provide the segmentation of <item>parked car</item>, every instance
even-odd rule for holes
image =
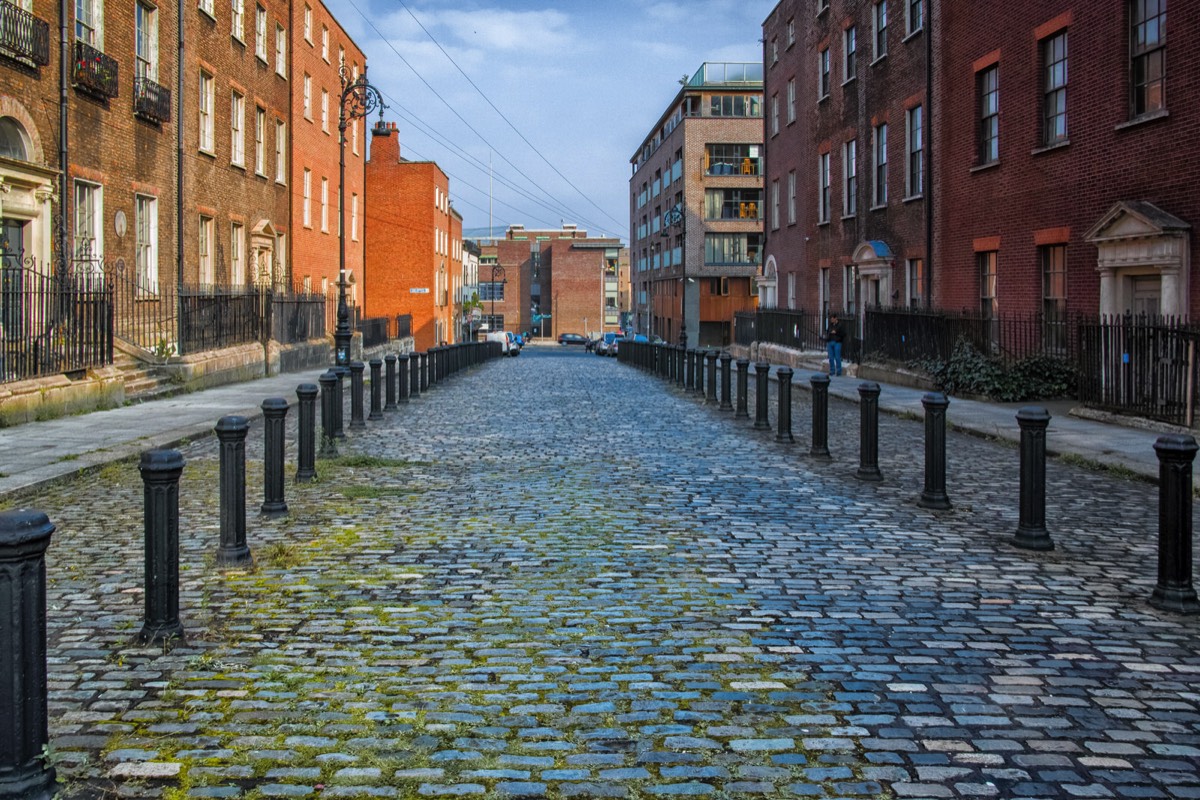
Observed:
[[[588,341],[587,337],[577,333],[560,333],[557,340],[560,345],[578,345],[582,344],[586,345]]]
[[[608,349],[613,341],[617,338],[617,334],[613,332],[608,332],[603,334],[597,342],[594,348],[594,352],[598,355],[608,355]]]
[[[515,355],[520,352],[510,341],[508,333],[503,331],[495,331],[486,333],[486,341],[491,342],[495,342],[499,344],[503,355]]]
[[[615,336],[608,346],[605,354],[608,356],[614,357],[618,355],[619,344],[626,341],[626,337],[619,336]]]
[[[509,355],[514,356],[519,355],[523,345],[523,341],[520,335],[510,332],[505,332],[510,345]]]

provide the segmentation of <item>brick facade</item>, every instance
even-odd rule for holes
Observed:
[[[622,247],[619,239],[597,238],[551,239],[543,243],[542,263],[548,269],[549,279],[548,285],[552,307],[552,323],[549,333],[554,337],[566,332],[586,334],[601,331],[616,331],[619,326],[619,308],[614,304],[611,311],[606,310],[605,282],[607,274],[611,274],[611,283],[615,290],[619,277],[619,266]]]

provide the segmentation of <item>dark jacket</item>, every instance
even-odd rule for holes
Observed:
[[[841,320],[829,322],[825,338],[827,342],[833,342],[842,343],[844,339],[844,331]]]

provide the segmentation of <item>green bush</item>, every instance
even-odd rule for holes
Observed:
[[[1006,367],[1001,360],[981,353],[967,338],[959,338],[949,360],[931,359],[914,362],[909,365],[930,375],[942,391],[952,394],[971,394],[980,395],[1002,402],[1019,402],[1073,396],[1076,388],[1077,372],[1075,366],[1067,360],[1044,355],[1029,356]]]

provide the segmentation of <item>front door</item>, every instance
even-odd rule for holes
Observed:
[[[1157,276],[1140,276],[1132,278],[1132,312],[1136,315],[1144,315],[1156,318],[1161,312],[1161,278]]]

